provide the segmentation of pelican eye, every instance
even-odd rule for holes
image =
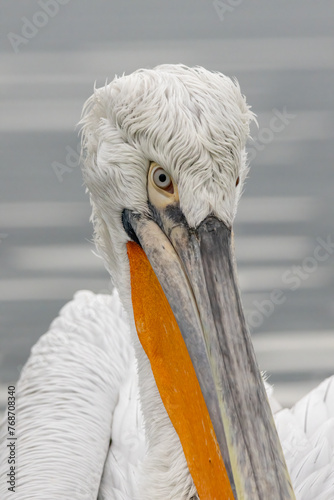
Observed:
[[[152,179],[154,184],[159,188],[172,194],[174,191],[173,182],[171,177],[162,167],[158,166],[152,170]]]

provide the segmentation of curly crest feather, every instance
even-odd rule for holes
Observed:
[[[238,83],[220,73],[213,73],[201,67],[189,68],[183,65],[160,65],[153,69],[141,69],[127,76],[117,77],[109,84],[95,90],[84,106],[81,123],[82,127],[83,174],[91,197],[97,245],[113,277],[117,281],[117,261],[124,245],[128,238],[121,225],[121,213],[126,208],[141,213],[148,212],[147,201],[146,179],[150,161],[156,161],[170,174],[178,185],[181,208],[190,226],[196,226],[211,212],[231,226],[247,171],[245,145],[249,132],[249,125],[254,116],[241,93]],[[124,241],[119,241],[122,233]]]

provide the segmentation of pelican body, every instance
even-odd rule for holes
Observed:
[[[296,498],[244,316],[237,281],[233,245],[233,222],[247,172],[246,144],[253,115],[236,82],[221,74],[181,65],[163,65],[150,70],[141,70],[114,80],[94,93],[84,106],[82,120],[83,175],[91,200],[96,245],[116,288],[111,298],[81,294],[64,312],[35,350],[21,378],[20,403],[21,439],[32,452],[22,452],[20,498],[62,498],[156,500],[292,500]],[[41,443],[32,424],[38,410],[45,443]],[[71,443],[71,459],[63,460],[60,453],[66,442]],[[74,481],[71,472],[78,468],[80,480]],[[34,490],[34,476],[44,484]]]

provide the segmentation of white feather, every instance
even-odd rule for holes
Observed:
[[[290,410],[285,409],[275,414],[275,420],[290,474],[295,490],[297,500],[334,500],[334,376],[332,376],[303,398]]]
[[[147,462],[147,455],[151,456],[153,443],[149,443],[147,431],[144,426],[138,383],[137,367],[126,315],[121,305],[116,291],[110,296],[81,291],[62,310],[59,317],[53,322],[48,333],[43,336],[34,347],[30,357],[22,372],[17,388],[18,442],[19,457],[18,468],[20,474],[15,497],[8,491],[4,481],[0,481],[0,498],[4,500],[15,498],[19,500],[68,498],[81,500],[134,500],[147,498],[156,499],[184,499],[197,498],[190,476],[184,473],[182,460],[175,458],[175,444],[165,427],[161,430],[159,413],[152,425],[160,430],[155,437],[166,452],[162,460],[155,457]],[[298,500],[334,500],[334,377],[330,377],[291,409],[278,410],[274,416],[289,470]],[[0,459],[0,472],[2,479],[7,472],[6,453],[7,429],[3,423],[1,430]],[[265,384],[272,408],[277,410],[278,404],[273,398],[272,387]],[[166,483],[166,457],[170,456],[168,478],[173,484],[172,490]],[[151,479],[157,476],[161,486],[156,490],[156,480]]]
[[[117,489],[117,473],[127,475],[127,487],[131,488],[131,476],[128,472],[144,450],[142,435],[142,421],[138,421],[136,454],[128,446],[120,447],[124,432],[119,432],[122,424],[119,414],[123,411],[130,418],[139,403],[136,386],[134,399],[124,401],[124,390],[129,390],[129,384],[136,385],[136,365],[127,324],[116,292],[111,297],[83,291],[76,294],[75,299],[63,308],[60,315],[52,324],[48,333],[43,336],[33,348],[31,355],[22,372],[17,388],[17,484],[15,496],[7,490],[7,485],[3,479],[8,471],[6,456],[7,428],[5,424],[1,428],[0,499],[62,499],[66,498],[96,500],[103,470],[108,453],[111,435],[115,440],[114,447],[119,460],[122,459],[122,471],[113,470],[113,482]]]

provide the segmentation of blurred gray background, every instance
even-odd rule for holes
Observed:
[[[333,164],[334,14],[332,0],[258,0],[251,2],[232,0],[216,2],[200,0],[138,1],[28,0],[17,2],[2,0],[0,4],[1,34],[1,123],[0,243],[1,263],[0,300],[0,410],[4,408],[7,384],[16,381],[33,345],[77,289],[109,290],[109,278],[99,259],[92,254],[90,208],[82,183],[77,151],[79,142],[76,127],[83,103],[92,93],[94,82],[99,86],[118,75],[162,63],[183,63],[220,71],[239,80],[242,90],[258,116],[259,128],[252,128],[254,142],[250,143],[251,171],[235,224],[237,254],[243,300],[261,368],[267,371],[281,403],[289,405],[334,371],[334,243]]]

